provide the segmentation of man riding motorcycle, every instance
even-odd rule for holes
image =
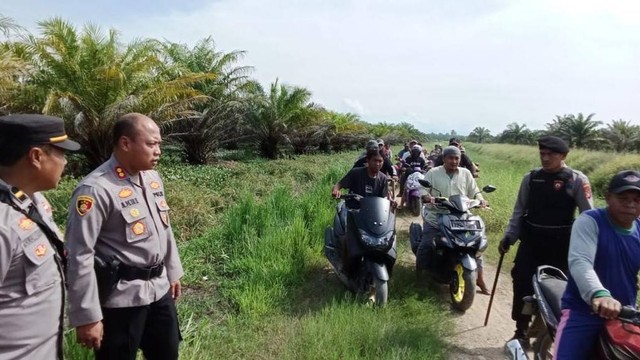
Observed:
[[[402,162],[402,166],[408,167],[409,171],[404,171],[400,180],[400,195],[404,194],[404,186],[409,175],[412,169],[417,168],[424,169],[426,165],[426,160],[421,156],[422,152],[422,147],[419,145],[415,145],[411,148],[409,157],[406,157]],[[400,206],[402,208],[404,205],[405,200],[403,195]]]
[[[459,167],[461,154],[460,149],[455,146],[449,146],[443,149],[443,153],[444,165],[433,168],[425,175],[425,179],[432,185],[430,192],[423,196],[423,201],[430,204],[435,203],[435,197],[449,197],[456,194],[464,195],[471,199],[477,199],[481,201],[481,206],[486,207],[487,203],[483,198],[481,193],[470,171],[465,168]],[[427,269],[435,247],[435,237],[440,235],[436,212],[429,212],[424,222],[421,240],[416,253],[416,270],[420,273]],[[482,293],[488,295],[489,293],[483,277],[482,257],[477,258],[478,270],[477,284],[480,288]]]

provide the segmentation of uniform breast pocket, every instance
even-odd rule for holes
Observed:
[[[38,292],[54,285],[60,278],[55,261],[54,256],[55,249],[51,245],[44,234],[38,228],[29,234],[20,235],[21,243],[25,261],[24,267],[25,273],[25,289],[28,295]]]
[[[165,199],[163,198],[159,198],[155,201],[157,206],[158,212],[163,223],[165,227],[169,227],[170,224],[169,219],[169,209],[170,209]]]
[[[125,228],[126,238],[127,242],[135,242],[146,239],[151,235],[149,227],[151,224],[146,214],[141,214],[140,211],[135,208],[126,208],[122,210],[122,214],[124,218],[126,223]]]

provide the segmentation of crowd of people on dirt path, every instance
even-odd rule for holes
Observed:
[[[66,163],[65,152],[80,150],[80,145],[67,137],[62,118],[28,114],[0,116],[0,320],[0,359],[62,359],[66,298],[69,304],[68,319],[76,331],[76,341],[94,352],[97,359],[135,359],[139,348],[147,359],[177,359],[180,336],[175,302],[181,295],[182,266],[171,226],[163,182],[155,168],[160,156],[161,133],[154,119],[134,112],[120,117],[113,126],[113,152],[111,158],[80,181],[70,198],[69,215],[64,237],[52,218],[52,207],[41,192],[57,187]],[[523,298],[532,294],[531,278],[539,265],[552,265],[567,273],[569,280],[562,299],[562,315],[554,346],[556,359],[587,359],[607,319],[616,319],[623,306],[636,306],[640,265],[640,171],[624,170],[611,177],[606,194],[606,207],[594,209],[591,187],[587,176],[564,163],[570,148],[563,139],[545,135],[538,140],[541,167],[524,175],[508,226],[498,246],[502,256],[520,240],[512,271],[514,338],[523,347],[529,347],[530,316],[523,314]],[[394,159],[390,146],[381,139],[369,141],[352,169],[332,187],[331,195],[339,198],[343,187],[363,197],[389,198],[396,209],[395,199],[389,197],[388,178],[398,178],[400,168],[415,168],[426,172],[425,179],[431,187],[422,199],[428,210],[435,198],[461,194],[487,205],[477,185],[478,168],[464,152],[460,139],[452,138],[446,148],[438,144],[428,153],[417,140],[408,141]],[[428,267],[439,229],[427,212],[416,260],[417,273]],[[477,283],[482,293],[490,293],[484,281],[480,255]]]
[[[554,346],[556,359],[586,359],[593,350],[588,344],[594,344],[603,328],[605,319],[613,319],[618,315],[622,306],[636,307],[638,286],[637,279],[640,265],[640,172],[633,170],[620,171],[612,179],[605,195],[607,207],[594,210],[591,185],[586,175],[568,166],[565,161],[570,148],[563,139],[553,136],[544,136],[538,139],[540,168],[532,170],[523,177],[511,217],[498,247],[502,256],[520,239],[511,274],[513,287],[512,316],[516,326],[513,338],[525,349],[531,346],[528,334],[532,315],[523,314],[524,298],[533,294],[532,277],[540,265],[551,265],[568,274],[569,283],[562,299],[562,315]],[[448,196],[461,194],[484,201],[475,181],[479,168],[465,155],[460,139],[452,138],[444,149],[437,143],[426,157],[421,143],[411,139],[397,155],[401,197],[406,176],[401,170],[407,168],[428,169],[424,178],[433,186],[423,199],[428,207],[435,196]],[[441,230],[427,214],[420,243],[416,253],[416,270],[418,274],[428,266],[429,255],[435,247],[434,239]],[[482,293],[491,294],[484,281],[481,255],[478,260],[478,285]],[[334,188],[333,195],[337,197],[342,186],[342,179]],[[434,196],[433,189],[438,189],[439,193]],[[362,196],[371,195],[365,191]],[[576,218],[576,209],[580,215]]]

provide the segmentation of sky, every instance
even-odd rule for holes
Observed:
[[[314,102],[332,110],[356,113],[367,122],[410,123],[423,132],[468,134],[476,127],[488,128],[494,136],[511,123],[525,124],[532,130],[542,129],[558,115],[583,113],[605,123],[620,119],[640,125],[640,1],[634,0],[308,0],[219,0],[215,1],[123,0],[101,1],[61,0],[5,0],[0,3],[0,14],[11,17],[19,24],[36,33],[38,21],[57,15],[79,26],[89,23],[119,30],[123,41],[148,37],[192,45],[210,35],[222,51],[244,50],[246,55],[240,64],[254,67],[252,77],[266,85],[276,80],[289,85],[305,87],[312,92]]]

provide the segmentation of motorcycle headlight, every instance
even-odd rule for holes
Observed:
[[[385,234],[384,236],[378,237],[372,236],[363,232],[361,232],[361,238],[363,243],[367,246],[377,248],[385,248],[389,246],[389,243],[391,239],[391,234]]]

